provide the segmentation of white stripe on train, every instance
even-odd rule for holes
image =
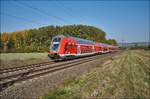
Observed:
[[[110,51],[100,51],[96,52],[88,53],[76,54],[60,54],[59,53],[60,57],[71,56],[84,56],[93,55],[99,53],[108,53]]]

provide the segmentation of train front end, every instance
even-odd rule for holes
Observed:
[[[63,37],[63,36],[60,35],[58,36],[53,37],[52,41],[51,42],[50,51],[48,53],[48,57],[52,59],[53,60],[59,60],[60,58],[60,54],[59,56],[60,53],[61,41]]]

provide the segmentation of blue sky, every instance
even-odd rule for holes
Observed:
[[[150,15],[150,2],[145,0],[145,1],[140,0],[134,1],[123,1],[115,0],[111,1],[111,0],[106,1],[102,0],[98,1],[99,0],[93,1],[88,0],[66,1],[68,0],[62,1],[57,1],[55,0],[51,1],[43,0],[45,1],[40,0],[26,1],[22,1],[4,0],[6,1],[1,1],[1,29],[0,27],[1,32],[11,32],[19,30],[27,29],[36,28],[49,25],[61,25],[76,24],[80,24],[91,25],[100,28],[106,32],[107,34],[107,38],[113,38],[117,40],[118,42],[122,42],[122,40],[125,42],[138,42],[149,41],[150,28],[149,17],[150,19],[149,13]]]

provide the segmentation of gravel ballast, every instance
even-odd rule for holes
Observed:
[[[100,59],[94,60],[87,63],[84,63],[73,67],[67,68],[69,69],[62,70],[55,72],[39,77],[32,79],[28,79],[30,80],[23,81],[19,83],[15,83],[15,84],[9,87],[1,92],[1,99],[10,99],[14,98],[12,99],[34,98],[40,98],[38,97],[42,96],[49,91],[55,88],[64,81],[64,79],[71,77],[77,76],[89,71],[91,69],[97,66],[97,65],[103,63],[99,60],[101,60],[101,57]]]

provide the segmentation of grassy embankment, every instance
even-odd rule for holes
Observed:
[[[43,96],[43,99],[48,99],[63,98],[67,99],[74,98],[120,98],[150,98],[150,51],[127,51],[122,55],[118,57],[114,58],[111,62],[107,62],[103,64],[99,65],[94,69],[89,72],[89,73],[81,75],[80,77],[74,78],[66,79],[62,85],[61,85],[56,89],[48,93],[47,95]]]
[[[11,67],[20,66],[28,64],[38,63],[40,62],[49,61],[49,58],[47,57],[47,53],[0,53],[0,68],[7,68]]]

